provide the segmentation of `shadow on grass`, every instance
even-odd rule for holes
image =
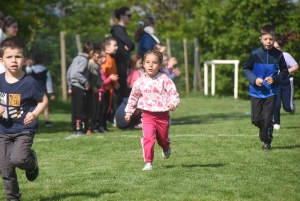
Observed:
[[[216,168],[221,167],[227,165],[223,163],[217,163],[215,164],[190,164],[188,165],[182,164],[181,167],[185,168],[189,168],[204,167],[209,167]],[[177,166],[175,165],[166,165],[165,168],[170,169],[174,168]]]
[[[107,190],[105,191],[101,191],[97,193],[91,192],[87,192],[69,193],[60,194],[49,197],[39,199],[41,200],[40,201],[58,200],[61,200],[66,198],[70,198],[75,197],[73,198],[80,196],[78,197],[82,196],[92,198],[98,198],[103,194],[112,194],[117,192],[115,191]]]
[[[299,149],[300,147],[300,145],[292,145],[290,146],[277,146],[271,148],[273,149]]]
[[[194,164],[186,165],[182,164],[182,167],[187,168],[204,167],[211,167],[216,168],[221,167],[227,165],[223,163],[217,163],[215,164]]]
[[[219,113],[215,114],[211,114],[199,115],[188,116],[177,118],[172,118],[172,125],[189,124],[196,124],[203,123],[210,124],[215,122],[216,121],[220,120],[233,119],[238,120],[242,120],[246,118],[250,118],[250,115],[248,114],[234,113],[227,114],[229,113]]]
[[[289,126],[285,127],[282,128],[286,129],[299,129],[300,127],[300,126]]]

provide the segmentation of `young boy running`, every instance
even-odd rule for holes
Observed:
[[[251,117],[252,123],[260,129],[259,134],[260,139],[264,144],[262,147],[263,150],[271,150],[271,144],[273,137],[273,113],[276,100],[276,96],[279,90],[279,81],[285,79],[288,75],[288,71],[286,63],[283,56],[282,52],[274,48],[275,36],[275,28],[271,25],[266,25],[262,27],[261,32],[260,40],[263,45],[258,48],[254,49],[251,53],[243,68],[244,73],[246,77],[250,83],[249,90],[249,94],[251,97]]]
[[[38,177],[39,169],[36,153],[31,148],[33,143],[33,139],[38,129],[38,122],[37,118],[40,114],[46,108],[48,101],[47,97],[40,85],[33,78],[22,71],[22,66],[24,65],[25,55],[25,46],[23,42],[16,38],[8,38],[0,44],[0,61],[6,68],[6,72],[0,75],[0,169],[5,188],[7,200],[20,200],[21,196],[15,168],[17,167],[26,171],[26,176],[29,181],[33,181]]]

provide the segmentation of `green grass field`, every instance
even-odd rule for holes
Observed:
[[[187,200],[268,200],[273,201],[290,200],[300,200],[300,110],[294,116],[282,111],[282,128],[274,132],[273,151],[261,151],[262,144],[259,140],[258,129],[250,123],[250,101],[230,98],[209,98],[200,96],[182,98],[179,108],[171,114],[172,120],[170,135],[172,142],[172,156],[166,160],[161,157],[161,149],[155,145],[154,171],[142,171],[143,163],[142,152],[140,141],[142,134],[141,130],[123,131],[111,127],[111,132],[107,134],[97,134],[75,138],[68,138],[71,134],[70,123],[69,104],[57,102],[51,105],[52,109],[51,119],[53,123],[53,128],[45,128],[42,115],[40,121],[40,132],[36,135],[33,149],[37,152],[41,170],[39,178],[33,182],[27,181],[23,170],[18,170],[19,180],[23,201],[33,201],[64,200],[68,201],[115,200]],[[1,186],[0,201],[5,199],[3,186]],[[300,100],[295,102],[300,108]]]

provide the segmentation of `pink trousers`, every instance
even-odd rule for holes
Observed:
[[[155,112],[143,111],[142,118],[142,125],[143,137],[141,140],[142,147],[143,151],[144,162],[153,162],[154,154],[154,149],[155,141],[157,140],[158,145],[164,150],[169,150],[170,146],[170,139],[168,138],[170,125],[170,116],[169,111],[163,112]]]

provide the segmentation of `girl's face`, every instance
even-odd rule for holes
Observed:
[[[142,59],[139,59],[136,63],[135,69],[136,69],[138,70],[142,68]]]
[[[143,64],[144,67],[147,74],[147,77],[153,78],[154,77],[158,74],[160,67],[161,69],[161,64],[159,60],[158,55],[157,55],[153,53],[148,53],[145,58]]]
[[[163,66],[166,67],[168,66],[168,58],[169,57],[165,56],[163,58]]]
[[[18,30],[18,23],[16,23],[18,22],[14,23],[10,26],[9,27],[5,27],[5,32],[8,38],[9,37],[13,37],[17,36]]]
[[[100,65],[105,63],[107,59],[106,54],[107,53],[102,51],[100,55],[99,53],[97,60]]]
[[[274,45],[275,48],[281,51],[282,51],[282,48],[277,44],[279,43],[275,42]]]

